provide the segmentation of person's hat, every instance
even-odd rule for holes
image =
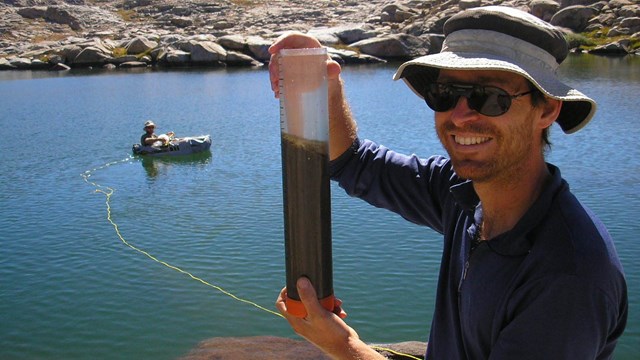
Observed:
[[[596,110],[596,102],[557,78],[557,70],[560,64],[568,56],[568,45],[562,33],[555,27],[530,14],[516,9],[499,6],[489,6],[469,9],[455,15],[444,23],[445,39],[440,53],[420,57],[402,64],[394,75],[394,80],[402,78],[420,98],[427,84],[436,81],[439,69],[468,70],[496,70],[507,71],[521,75],[527,79],[545,95],[563,102],[557,121],[565,133],[569,134],[578,131],[590,121]]]
[[[144,126],[145,130],[147,127],[154,127],[156,126],[154,122],[150,120],[149,120],[145,122]]]

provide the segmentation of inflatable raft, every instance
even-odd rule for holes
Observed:
[[[176,138],[170,139],[168,145],[162,145],[162,141],[159,141],[150,146],[143,146],[140,144],[134,144],[132,150],[135,155],[157,156],[169,156],[195,154],[209,150],[211,145],[211,139],[210,135],[200,135],[202,136]]]

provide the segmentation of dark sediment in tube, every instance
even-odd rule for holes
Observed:
[[[287,286],[288,297],[295,300],[300,300],[295,286],[297,279],[302,276],[308,277],[314,285],[319,299],[327,298],[333,294],[332,254],[331,237],[331,212],[328,161],[328,144],[324,141],[309,140],[282,133],[283,184]]]

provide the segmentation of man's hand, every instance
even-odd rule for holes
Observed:
[[[280,50],[285,49],[316,48],[322,47],[319,41],[315,38],[311,36],[296,32],[292,32],[281,36],[272,44],[268,51],[271,55],[269,67],[271,87],[277,99],[279,96],[279,66],[277,57]],[[327,76],[328,80],[338,80],[341,70],[340,65],[336,62],[327,57]]]
[[[329,137],[330,143],[329,148],[331,160],[335,159],[350,148],[357,137],[357,125],[351,114],[348,104],[344,95],[342,80],[340,76],[341,72],[341,66],[327,55],[327,73],[329,98],[329,129],[330,133]],[[279,98],[279,80],[280,74],[279,69],[278,54],[281,49],[310,48],[317,48],[322,46],[318,40],[311,36],[296,32],[293,32],[280,36],[269,49],[271,56],[269,64],[269,70],[271,87],[276,98]]]
[[[276,302],[276,306],[279,311],[287,320],[295,332],[312,343],[334,359],[359,359],[363,360],[374,359],[385,359],[383,357],[360,340],[358,334],[342,320],[347,315],[340,307],[341,301],[336,301],[336,307],[333,312],[324,309],[317,299],[315,291],[310,281],[302,276],[297,283],[297,289],[301,300],[307,312],[307,316],[302,319],[289,314],[286,307],[286,287],[282,290]]]

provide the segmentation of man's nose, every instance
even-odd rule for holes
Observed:
[[[480,115],[477,111],[470,108],[469,106],[468,99],[461,95],[451,112],[451,120],[458,125],[462,124],[466,122],[477,120]]]

